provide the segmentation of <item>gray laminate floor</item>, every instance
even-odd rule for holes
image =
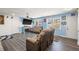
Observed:
[[[70,39],[70,38],[63,38],[64,37],[56,36],[54,37],[54,40],[53,42],[52,45],[49,46],[46,50],[46,51],[79,51],[79,46],[77,45],[77,40],[74,39]],[[25,51],[26,50],[26,46],[25,43],[27,43],[25,42],[26,41],[26,37],[32,37],[38,34],[27,32],[25,34],[21,34],[21,35],[14,35],[15,37],[14,40],[8,40],[6,41],[7,43],[6,44],[9,47],[8,52],[10,49],[11,51],[13,50],[14,51],[16,50],[16,51]],[[3,49],[0,42],[0,49],[2,51]],[[14,46],[14,49],[13,49]],[[22,38],[22,37],[24,37]],[[9,42],[11,42],[9,43]],[[10,43],[12,43],[10,44]],[[15,43],[17,43],[15,44]],[[23,36],[22,35],[23,35]],[[21,36],[22,36],[22,37]],[[19,39],[19,40],[18,40]],[[23,42],[23,43],[22,42]],[[12,47],[12,48],[11,48]]]

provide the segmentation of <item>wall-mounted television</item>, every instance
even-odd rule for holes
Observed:
[[[31,25],[32,21],[33,20],[27,19],[23,19],[23,24],[26,25]]]

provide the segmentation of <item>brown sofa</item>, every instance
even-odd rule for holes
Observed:
[[[26,41],[26,47],[27,51],[41,51],[45,50],[48,46],[52,44],[54,36],[54,29],[50,30],[51,29],[47,29],[42,31],[40,31],[42,32],[34,37],[30,38],[27,38]]]

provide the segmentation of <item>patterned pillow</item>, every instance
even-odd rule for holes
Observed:
[[[3,35],[5,36],[0,36],[0,40],[8,39],[12,39],[14,37],[11,35]]]
[[[0,40],[3,40],[7,38],[7,35],[3,35],[5,36],[0,36]]]
[[[14,37],[11,35],[7,35],[7,38],[5,39],[12,39]]]

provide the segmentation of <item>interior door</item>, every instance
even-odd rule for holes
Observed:
[[[77,15],[73,16],[69,15],[67,17],[67,27],[66,36],[69,38],[77,39],[77,17],[78,19]]]

